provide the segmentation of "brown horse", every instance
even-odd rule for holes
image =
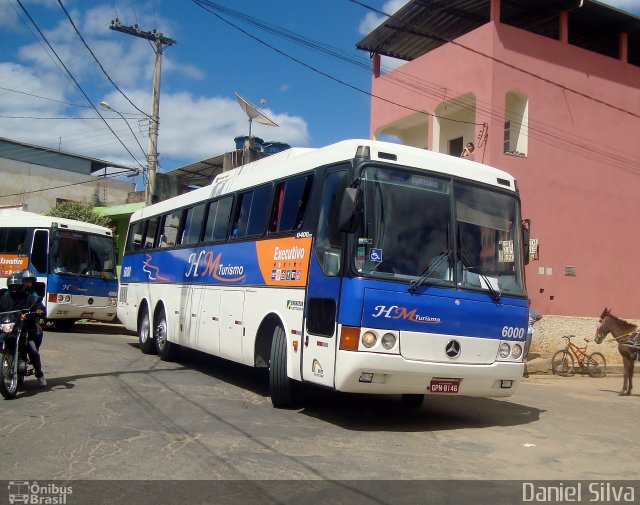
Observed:
[[[596,331],[595,341],[599,345],[610,332],[618,344],[618,350],[623,358],[624,370],[623,388],[618,395],[630,395],[632,388],[632,380],[635,361],[638,356],[638,346],[640,342],[638,327],[611,314],[611,310],[605,308],[600,318],[598,327]]]

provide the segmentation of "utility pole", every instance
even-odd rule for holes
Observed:
[[[155,61],[152,96],[152,110],[150,118],[149,131],[149,143],[147,159],[147,181],[145,193],[145,199],[147,206],[157,202],[156,185],[157,159],[158,157],[157,146],[159,119],[160,84],[162,55],[164,48],[173,45],[176,41],[165,36],[154,29],[150,32],[140,30],[137,24],[133,26],[123,26],[119,19],[111,21],[110,29],[131,35],[151,41],[155,44]]]

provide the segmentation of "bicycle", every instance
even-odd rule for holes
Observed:
[[[582,370],[586,370],[589,375],[596,378],[604,377],[606,373],[606,360],[603,354],[596,352],[587,355],[587,349],[590,339],[585,339],[586,344],[583,348],[576,345],[570,340],[576,335],[562,336],[568,341],[565,348],[557,351],[552,358],[552,372],[563,377],[573,375],[576,361]]]

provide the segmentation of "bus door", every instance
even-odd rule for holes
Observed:
[[[196,345],[197,334],[198,328],[198,315],[200,308],[200,302],[203,290],[202,286],[195,286],[191,285],[183,288],[184,302],[180,304],[182,308],[180,320],[180,339],[179,343],[193,349]]]
[[[43,302],[46,306],[47,295],[46,297],[48,281],[49,245],[49,229],[36,229],[34,232],[30,256],[30,267],[35,271],[37,279],[36,292],[43,297]]]
[[[220,318],[221,288],[208,287],[204,287],[200,305],[196,346],[200,350],[215,355],[220,355]]]
[[[342,236],[336,226],[342,195],[347,179],[347,169],[341,168],[329,172],[324,183],[318,226],[310,261],[305,307],[305,324],[302,345],[302,357],[301,374],[302,380],[330,387],[334,387],[334,377],[337,342],[337,323],[339,294],[341,289],[340,264]]]
[[[238,362],[242,362],[242,341],[244,324],[243,319],[245,295],[244,291],[240,290],[225,290],[221,299],[220,306],[220,319],[219,323],[220,335],[220,356]]]

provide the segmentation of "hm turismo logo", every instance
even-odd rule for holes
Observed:
[[[20,503],[24,504],[41,505],[67,505],[67,496],[72,494],[72,486],[62,486],[54,483],[40,484],[36,481],[32,482],[26,481],[9,481],[8,487],[9,501],[11,505]]]

